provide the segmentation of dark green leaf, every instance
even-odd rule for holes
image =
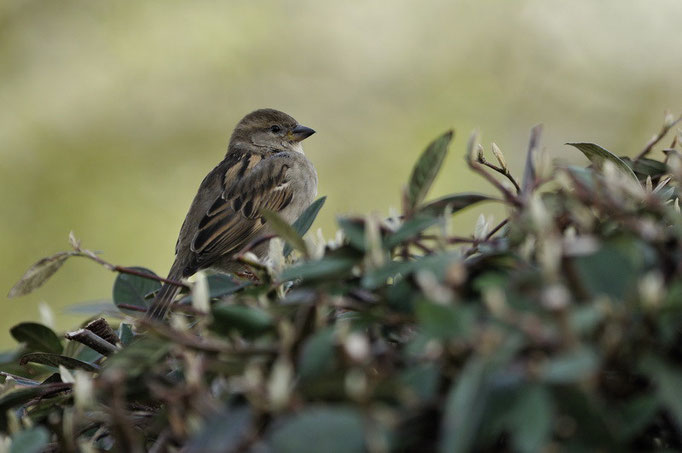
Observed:
[[[335,359],[334,350],[335,344],[334,327],[328,327],[313,333],[305,342],[300,353],[298,370],[299,374],[302,379],[314,378],[331,370]]]
[[[551,383],[566,384],[575,383],[590,377],[596,372],[599,364],[598,356],[592,350],[587,347],[581,347],[567,353],[559,355],[549,360],[544,366],[542,375],[544,380]]]
[[[120,341],[123,346],[127,346],[131,343],[135,336],[132,328],[131,324],[125,323],[121,323],[119,329],[119,337]]]
[[[665,163],[644,157],[639,158],[638,160],[634,161],[628,157],[620,157],[626,164],[632,168],[635,173],[640,179],[644,180],[649,176],[653,179],[659,178],[661,176],[668,173],[668,168]]]
[[[407,194],[409,207],[412,211],[422,202],[429,190],[439,171],[447,153],[448,146],[453,136],[454,131],[448,131],[430,144],[419,158],[412,171],[408,187]]]
[[[42,259],[32,265],[15,285],[11,289],[8,294],[8,298],[12,298],[22,296],[30,293],[39,287],[49,279],[64,263],[70,257],[79,254],[76,252],[61,252]]]
[[[444,415],[441,424],[441,435],[438,448],[439,453],[462,453],[471,451],[483,416],[485,404],[488,397],[489,390],[486,384],[486,362],[479,356],[469,360],[448,393],[445,403]]]
[[[298,218],[293,224],[292,226],[297,233],[302,237],[304,236],[311,226],[325,202],[327,197],[323,196],[314,201]],[[290,254],[292,249],[288,242],[283,249],[284,256],[286,257]]]
[[[188,453],[214,453],[224,452],[226,447],[238,445],[249,434],[253,417],[251,409],[247,406],[235,408],[227,408],[210,417],[205,423],[203,427],[188,442],[187,446],[183,448],[183,452]]]
[[[550,395],[544,387],[539,385],[532,385],[520,392],[513,404],[509,418],[511,425],[512,443],[516,447],[516,451],[532,453],[544,450],[545,445],[549,439],[552,430],[553,418],[553,410]]]
[[[423,215],[420,215],[407,221],[400,226],[397,231],[386,237],[384,245],[388,250],[408,240],[413,238],[426,229],[436,224],[440,221],[440,218]]]
[[[456,307],[451,305],[439,304],[424,300],[416,302],[416,314],[419,326],[425,334],[435,338],[445,340],[445,339],[461,337],[470,334],[474,325],[475,313],[471,307],[460,306]]]
[[[335,453],[360,453],[365,452],[365,421],[361,414],[354,409],[346,408],[318,407],[308,407],[275,429],[270,436],[270,445],[275,453],[312,453],[316,452]]]
[[[482,201],[495,200],[495,198],[486,195],[473,193],[461,193],[459,194],[449,195],[429,202],[421,207],[418,212],[421,213],[433,216],[437,216],[442,215],[448,206],[452,214]]]
[[[364,224],[364,222],[356,219],[339,218],[338,223],[346,239],[350,245],[357,250],[362,252],[366,251]]]
[[[669,363],[657,357],[650,355],[643,359],[640,367],[652,380],[656,387],[656,394],[661,405],[667,408],[676,421],[677,426],[682,426],[682,369]]]
[[[10,453],[41,453],[50,440],[49,432],[44,427],[38,426],[17,433],[12,436],[12,442],[10,450]]]
[[[293,247],[301,252],[304,256],[308,256],[308,252],[306,244],[301,235],[300,236],[294,228],[275,212],[267,209],[262,209],[261,214],[268,222],[270,226],[280,238]]]
[[[97,371],[100,368],[95,365],[87,363],[77,359],[56,354],[46,353],[30,353],[22,356],[19,364],[24,365],[28,363],[37,363],[55,367],[62,365],[68,369],[79,369],[91,372]]]
[[[217,332],[221,332],[226,334],[235,331],[247,336],[256,336],[266,332],[274,327],[274,323],[273,318],[265,311],[257,308],[246,306],[223,303],[213,306],[212,311],[214,320],[211,325],[211,329]]]
[[[310,280],[315,280],[333,277],[338,277],[350,271],[357,260],[346,257],[330,257],[326,256],[320,260],[314,261],[308,261],[289,268],[284,271],[281,276],[281,281],[288,281],[297,279]]]
[[[124,273],[119,273],[115,281],[113,288],[113,301],[120,308],[120,304],[135,306],[146,310],[151,303],[151,297],[152,293],[160,289],[161,285],[158,281]],[[151,270],[140,267],[133,267],[132,269],[151,275],[156,275]],[[140,312],[124,309],[120,310],[124,312],[136,316],[140,316]]]
[[[432,400],[437,394],[440,372],[440,367],[433,363],[426,363],[424,364],[419,364],[407,369],[400,374],[400,382],[409,389],[413,395],[424,401]]]
[[[574,258],[578,274],[584,286],[594,295],[607,295],[616,300],[622,300],[628,295],[632,293],[633,286],[636,282],[637,268],[636,257],[629,256],[629,251],[620,246],[612,244],[606,244],[596,252],[590,255]]]
[[[593,163],[598,166],[602,165],[604,161],[611,161],[620,170],[625,174],[631,176],[636,182],[638,180],[634,172],[625,162],[609,151],[596,144],[590,143],[567,143],[567,145],[575,147],[579,150]]]
[[[61,354],[63,350],[62,344],[59,337],[48,327],[38,323],[28,322],[17,324],[11,328],[10,333],[18,342],[25,343],[28,349],[32,351],[45,352]]]
[[[147,335],[135,337],[132,343],[117,353],[109,357],[104,363],[104,374],[111,373],[116,375],[122,370],[125,374],[129,379],[140,375],[159,363],[163,357],[167,354],[171,347],[171,343],[161,338]]]

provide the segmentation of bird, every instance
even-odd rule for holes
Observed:
[[[254,110],[238,122],[231,136],[225,157],[202,181],[181,227],[176,244],[174,261],[166,279],[178,282],[205,268],[225,273],[233,273],[243,270],[243,265],[235,261],[234,256],[248,244],[273,233],[262,213],[263,209],[273,211],[290,224],[311,204],[317,193],[318,178],[316,169],[303,153],[302,142],[316,131],[300,124],[288,114],[271,108]],[[180,289],[177,285],[164,283],[154,298],[145,316],[149,320],[163,320]],[[265,241],[251,250],[260,258],[266,257],[269,246]]]

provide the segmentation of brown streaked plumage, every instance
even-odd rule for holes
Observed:
[[[231,137],[226,156],[203,180],[182,225],[176,246],[176,257],[167,278],[171,280],[178,280],[191,275],[202,269],[211,268],[226,272],[234,272],[242,268],[232,257],[254,239],[271,233],[265,220],[260,214],[263,208],[277,212],[288,222],[293,222],[312,201],[317,193],[317,174],[312,164],[303,154],[301,141],[314,133],[312,129],[300,125],[291,116],[273,109],[261,109],[246,115],[237,125]],[[179,290],[175,285],[164,285],[155,298],[147,314],[148,319],[163,319]],[[263,244],[252,251],[262,258],[266,253],[268,244]]]

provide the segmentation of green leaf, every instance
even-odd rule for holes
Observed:
[[[432,226],[438,223],[441,219],[437,217],[432,217],[424,215],[419,215],[405,222],[392,234],[386,237],[384,244],[385,248],[390,249],[406,241],[415,237],[423,231]]]
[[[348,272],[356,262],[354,258],[326,256],[321,259],[316,261],[308,261],[286,269],[281,275],[281,281],[288,281],[297,279],[310,280],[318,280],[332,277],[339,278],[339,276]]]
[[[649,176],[653,179],[661,177],[669,171],[666,164],[646,157],[641,157],[635,161],[633,161],[628,157],[620,157],[627,165],[631,167],[638,178],[644,180]]]
[[[598,166],[602,165],[604,161],[610,161],[625,174],[629,175],[631,177],[636,181],[638,180],[634,172],[625,162],[609,151],[596,144],[590,143],[566,143],[567,145],[575,147],[579,150],[593,163]]]
[[[366,422],[359,412],[350,408],[335,408],[322,406],[306,408],[290,419],[277,427],[270,436],[270,446],[275,453],[312,453],[316,452],[335,453],[360,453],[365,452],[365,428]]]
[[[261,214],[267,221],[272,229],[277,233],[279,237],[294,248],[300,251],[305,257],[309,256],[308,250],[304,240],[291,225],[284,220],[278,213],[267,209],[261,209]]]
[[[450,130],[432,142],[426,149],[419,158],[412,171],[408,187],[407,194],[408,207],[413,210],[421,203],[427,194],[441,167],[447,153],[449,143],[452,139],[454,132]]]
[[[356,219],[344,218],[339,218],[338,223],[346,239],[350,245],[357,250],[362,252],[366,252],[365,235],[365,230],[364,221]]]
[[[68,369],[79,369],[91,372],[97,371],[100,368],[95,365],[87,363],[77,359],[56,354],[46,353],[30,353],[22,356],[19,364],[24,365],[28,363],[38,363],[58,368],[61,364]]]
[[[489,391],[485,379],[487,367],[483,358],[475,357],[467,362],[458,378],[454,383],[449,391],[445,401],[444,415],[441,421],[441,436],[438,448],[439,453],[462,453],[472,451],[477,431],[482,420],[485,405]]]
[[[135,336],[132,329],[132,325],[128,323],[121,323],[119,329],[119,337],[120,341],[123,346],[128,346],[133,340]]]
[[[642,360],[640,367],[654,383],[656,387],[656,394],[660,403],[670,411],[676,422],[676,426],[682,426],[682,369],[669,363],[653,355],[649,355]]]
[[[236,305],[223,303],[213,306],[212,311],[214,320],[211,325],[212,330],[226,334],[236,331],[247,336],[256,336],[266,332],[274,327],[274,321],[270,314],[258,308],[241,305]]]
[[[218,452],[225,451],[226,446],[233,446],[237,445],[249,435],[253,417],[252,410],[247,406],[234,408],[230,407],[222,410],[207,419],[204,425],[188,442],[182,451],[186,453],[191,453]]]
[[[317,199],[309,206],[304,211],[292,225],[293,229],[302,237],[305,235],[313,223],[328,197],[324,196]],[[286,243],[283,253],[285,257],[289,256],[292,250],[291,244]]]
[[[43,427],[39,426],[16,433],[12,436],[12,443],[9,452],[12,453],[41,453],[50,440],[49,432]]]
[[[418,212],[421,213],[434,216],[438,216],[443,214],[445,209],[449,207],[451,213],[453,214],[468,207],[483,201],[496,200],[495,198],[486,195],[473,193],[461,193],[442,197],[427,203],[420,208]]]
[[[314,378],[331,370],[335,360],[334,350],[335,344],[334,327],[327,327],[316,332],[307,339],[302,347],[298,363],[298,371],[301,378],[304,379]]]
[[[62,354],[63,347],[59,337],[48,327],[38,323],[30,322],[27,322],[18,324],[11,328],[10,332],[13,338],[21,343],[25,343],[28,349],[32,351],[46,352],[58,354]]]
[[[582,347],[569,352],[555,357],[549,360],[545,365],[543,369],[542,376],[546,382],[560,384],[572,384],[586,379],[592,376],[597,370],[599,363],[599,359],[593,350],[587,347]]]
[[[423,300],[416,302],[416,314],[419,326],[426,335],[442,340],[466,336],[470,334],[475,323],[475,311],[470,307],[445,305]]]
[[[622,300],[632,294],[632,290],[637,280],[638,266],[636,262],[636,257],[630,256],[626,246],[615,244],[604,244],[598,251],[590,255],[575,257],[577,272],[583,285],[594,295],[607,295],[615,300]]]
[[[141,312],[126,309],[120,307],[121,304],[135,306],[145,310],[151,305],[151,296],[153,292],[158,291],[161,287],[160,282],[131,274],[119,273],[115,281],[113,288],[113,302],[125,313],[140,316]],[[153,271],[140,267],[133,267],[132,269],[151,275],[156,275]]]
[[[171,348],[172,344],[161,338],[147,335],[135,337],[131,343],[117,353],[107,358],[104,364],[105,369],[103,374],[111,373],[116,376],[122,370],[128,379],[131,379],[141,375],[159,363]]]
[[[30,293],[42,285],[60,268],[69,257],[79,255],[79,252],[62,252],[43,258],[32,265],[11,289],[8,294],[7,298],[13,298],[25,295]]]
[[[532,385],[519,392],[509,415],[511,425],[512,443],[517,451],[530,453],[543,451],[551,433],[553,422],[553,409],[551,399],[547,390],[542,385]]]

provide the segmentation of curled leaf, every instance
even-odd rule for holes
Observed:
[[[12,288],[8,294],[8,298],[13,298],[25,295],[30,293],[42,285],[60,268],[69,257],[79,255],[79,252],[60,252],[51,256],[43,258],[32,265]]]
[[[638,180],[632,169],[621,159],[614,154],[602,147],[593,143],[568,143],[566,144],[576,148],[580,151],[592,162],[597,166],[601,166],[604,161],[611,161],[619,170],[633,178],[636,182]]]

